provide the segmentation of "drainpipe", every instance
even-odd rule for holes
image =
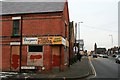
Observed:
[[[20,37],[20,61],[19,72],[21,73],[22,72],[21,70],[22,60],[21,62],[22,58],[22,29],[23,25],[22,20],[22,15],[21,18],[21,24]]]

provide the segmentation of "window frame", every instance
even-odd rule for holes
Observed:
[[[19,35],[20,25],[20,20],[19,19],[15,19],[14,21],[13,19],[13,31],[12,32],[13,36],[19,36],[20,34]]]
[[[17,16],[19,17],[12,17],[13,23],[13,27],[12,34],[14,36],[20,36],[20,24],[21,16]],[[18,21],[18,22],[17,26],[19,27],[15,27],[16,24],[13,22],[17,21]]]

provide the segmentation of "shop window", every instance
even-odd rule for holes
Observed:
[[[20,21],[18,20],[13,20],[13,36],[18,36],[19,34],[19,29]]]
[[[43,52],[43,46],[37,45],[32,45],[28,46],[28,52]]]

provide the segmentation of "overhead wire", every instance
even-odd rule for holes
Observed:
[[[105,31],[113,32],[118,33],[118,30],[114,30],[103,28],[91,26],[87,25],[82,25],[85,27],[87,27],[93,29]]]

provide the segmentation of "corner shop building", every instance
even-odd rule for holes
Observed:
[[[20,59],[21,61],[21,67],[23,68],[27,68],[30,66],[34,66],[38,68],[38,71],[52,71],[54,68],[59,70],[62,71],[67,68],[67,67],[69,63],[69,53],[68,46],[69,48],[68,39],[69,34],[68,33],[69,21],[68,6],[67,2],[41,2],[33,3],[9,2],[3,2],[2,5],[3,10],[2,12],[2,16],[0,19],[2,22],[2,40],[0,43],[0,45],[2,45],[2,66],[1,70],[4,71],[19,71],[20,67]],[[21,41],[21,36],[22,38],[22,48],[20,49]],[[20,57],[20,50],[21,50],[21,60]],[[22,31],[22,36],[21,34]],[[44,7],[45,5],[45,9]]]

